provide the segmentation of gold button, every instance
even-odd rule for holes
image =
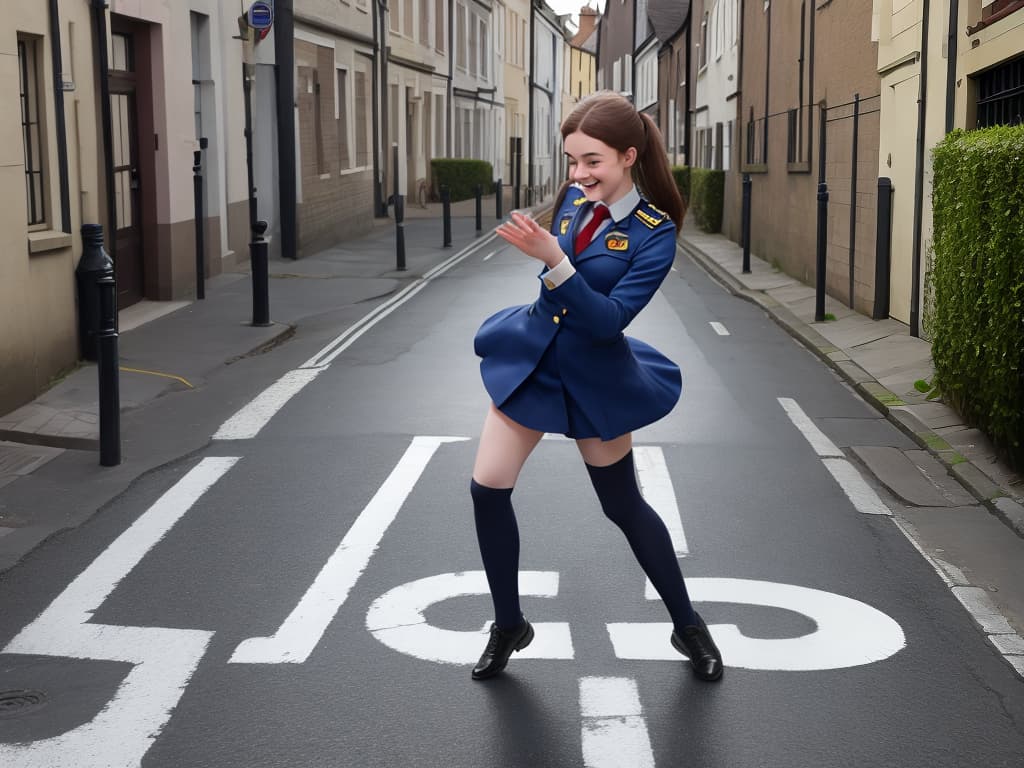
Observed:
[[[552,318],[554,323],[557,324],[560,322],[560,318],[557,315]]]
[[[563,308],[562,311],[562,315],[564,316],[566,315],[568,311],[567,308]]]

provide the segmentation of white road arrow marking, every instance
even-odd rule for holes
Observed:
[[[462,596],[490,594],[485,574],[482,570],[456,573],[446,573],[403,584],[384,594],[371,605],[366,618],[367,627],[379,641],[398,652],[433,662],[456,664],[472,664],[478,659],[487,642],[487,626],[481,631],[460,631],[443,629],[427,623],[424,615],[427,609],[437,603]],[[574,659],[574,652],[568,623],[535,623],[535,639],[527,648],[515,653],[515,658],[534,659]],[[520,595],[551,598],[557,596],[559,577],[557,572],[521,571],[519,575]]]
[[[238,461],[237,457],[204,458],[148,509],[97,558],[38,617],[10,642],[3,652],[126,662],[134,665],[107,706],[89,722],[56,737],[20,744],[0,744],[0,764],[25,768],[127,768],[138,765],[166,723],[202,657],[213,631],[88,624],[93,614],[129,572],[214,483]]]
[[[462,437],[417,436],[386,480],[360,514],[299,602],[278,630],[272,636],[248,638],[238,646],[229,661],[233,663],[301,663],[307,660],[379,546],[381,540],[439,446],[445,443],[468,440]]]
[[[580,702],[582,717],[582,749],[585,768],[654,768],[655,764],[645,720],[643,716],[636,682],[630,678],[586,677],[580,680]]]
[[[725,624],[709,626],[727,666],[760,670],[807,671],[847,668],[882,661],[906,646],[904,632],[892,618],[865,603],[837,594],[800,586],[753,580],[722,578],[691,578],[686,582],[693,601],[745,604],[785,609],[806,616],[818,625],[815,631],[802,637],[779,639],[750,638],[743,635],[737,626]],[[671,623],[617,623],[606,625],[617,657],[624,659],[661,660],[678,660],[682,657],[670,645]]]

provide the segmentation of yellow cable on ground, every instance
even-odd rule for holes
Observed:
[[[125,367],[121,366],[120,371],[144,374],[173,379],[182,383],[189,388],[195,388],[192,384],[182,377],[176,375],[153,371]]]

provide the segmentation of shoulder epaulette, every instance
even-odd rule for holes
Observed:
[[[636,210],[635,215],[641,222],[649,228],[654,229],[667,218],[667,214],[648,203],[645,203]]]

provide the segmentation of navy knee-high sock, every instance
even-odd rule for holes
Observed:
[[[679,566],[669,532],[661,518],[643,498],[637,485],[632,450],[616,463],[605,467],[586,466],[604,513],[623,531],[639,563],[661,597],[672,619],[675,630],[680,633],[684,627],[698,624]]]
[[[518,585],[519,541],[518,527],[511,501],[512,488],[498,489],[486,487],[471,479],[470,489],[474,510],[477,538],[495,610],[495,623],[500,629],[507,630],[521,626],[523,619],[520,607]]]

